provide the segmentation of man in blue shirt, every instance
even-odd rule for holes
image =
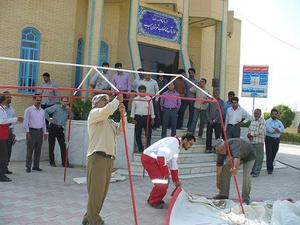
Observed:
[[[226,110],[232,106],[232,98],[236,96],[235,95],[234,91],[229,91],[228,94],[228,102],[227,100],[224,104],[224,109],[225,113],[228,111]]]
[[[48,119],[50,118],[50,114],[52,114],[52,119],[50,120],[49,133],[49,162],[52,167],[56,167],[54,156],[55,141],[57,137],[57,139],[60,146],[61,154],[62,165],[63,167],[66,163],[67,167],[71,167],[68,160],[66,161],[66,150],[65,135],[64,130],[66,126],[66,124],[70,114],[70,108],[68,98],[65,97],[61,99],[61,104],[56,104],[46,109],[45,110],[45,118]]]
[[[272,174],[273,172],[273,163],[279,148],[280,139],[280,135],[284,132],[284,127],[281,121],[279,120],[278,119],[279,113],[277,109],[273,108],[271,111],[271,118],[267,119],[266,122],[266,131],[265,144],[266,150],[267,168],[268,174]]]

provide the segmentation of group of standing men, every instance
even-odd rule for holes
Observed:
[[[131,82],[129,74],[125,72],[118,70],[114,75],[110,75],[108,70],[102,68],[102,73],[106,80],[98,73],[93,76],[90,83],[92,88],[96,90],[109,90],[110,86],[107,80],[111,82],[118,90],[125,92],[138,92],[137,96],[131,99],[129,95],[124,95],[124,104],[127,111],[131,111],[130,117],[136,125],[135,129],[137,146],[140,153],[144,150],[141,139],[143,128],[147,136],[146,147],[150,145],[152,128],[156,129],[162,125],[162,130],[161,137],[167,137],[167,129],[171,127],[171,136],[176,136],[176,129],[182,129],[184,126],[184,117],[186,109],[189,108],[189,113],[187,127],[189,132],[195,133],[197,123],[200,117],[200,123],[198,136],[202,137],[205,124],[207,123],[206,117],[206,111],[208,104],[204,100],[208,99],[206,94],[193,86],[192,82],[208,93],[206,86],[207,81],[202,77],[199,82],[195,77],[196,73],[194,67],[188,70],[188,77],[183,69],[179,69],[177,73],[189,78],[190,83],[181,77],[177,78],[174,82],[169,83],[170,79],[166,76],[162,75],[158,75],[156,80],[151,78],[151,74],[143,73],[145,69],[139,68],[138,77]],[[200,98],[203,101],[180,100],[175,97]],[[159,93],[164,97],[160,98],[148,97],[142,94],[154,95]],[[115,69],[122,69],[122,63],[115,63]],[[109,63],[103,63],[102,67],[109,67]],[[164,73],[161,69],[158,73]]]
[[[4,91],[0,97],[0,142],[1,146],[0,157],[0,181],[12,181],[4,174],[12,174],[12,172],[8,170],[8,165],[10,160],[12,147],[15,143],[16,137],[14,133],[14,127],[17,122],[23,122],[23,126],[26,133],[26,172],[29,173],[33,170],[38,171],[43,171],[40,167],[40,159],[43,140],[49,139],[49,162],[52,167],[56,167],[54,155],[55,144],[56,138],[60,146],[61,154],[61,162],[63,166],[72,167],[66,159],[66,152],[65,129],[67,121],[71,114],[70,109],[69,100],[66,96],[59,101],[54,97],[59,95],[56,90],[41,90],[40,93],[33,96],[33,104],[26,109],[23,117],[16,117],[14,108],[11,105],[12,96],[9,91]],[[56,86],[55,82],[50,79],[50,73],[44,73],[43,78],[42,87],[55,88]]]

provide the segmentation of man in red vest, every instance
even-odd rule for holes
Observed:
[[[0,97],[0,182],[8,182],[12,180],[5,175],[7,171],[8,153],[8,146],[7,146],[10,132],[10,128],[11,123],[16,123],[17,121],[22,122],[24,118],[20,117],[8,118],[7,113],[6,115],[5,105],[3,104],[6,98],[6,94],[2,93]]]
[[[180,138],[174,137],[167,137],[160,140],[145,149],[141,157],[142,164],[148,174],[154,185],[152,190],[148,199],[148,204],[153,207],[159,209],[164,208],[164,201],[162,200],[166,194],[168,188],[169,178],[169,171],[170,169],[172,180],[177,188],[181,186],[178,175],[178,171],[177,158],[181,148],[188,150],[193,144],[196,141],[194,135],[188,133],[184,135]]]

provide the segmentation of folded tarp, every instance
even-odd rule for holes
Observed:
[[[244,205],[245,215],[241,213],[240,204],[231,200],[213,200],[197,195],[190,195],[181,189],[175,190],[175,192],[167,210],[166,225],[223,225],[227,224],[232,225],[300,225],[300,201],[293,203],[289,201],[285,200],[258,202],[253,202],[249,205]]]

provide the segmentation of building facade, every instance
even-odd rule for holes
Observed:
[[[230,89],[238,93],[239,85],[240,51],[241,22],[234,18],[234,13],[228,10],[228,0],[50,0],[37,1],[33,0],[2,0],[0,4],[0,39],[1,43],[0,56],[28,59],[65,62],[83,64],[100,65],[105,61],[109,62],[112,68],[117,61],[123,63],[123,68],[136,70],[142,66],[147,71],[156,72],[160,69],[170,73],[175,73],[178,68],[183,68],[187,71],[190,67],[195,67],[198,78],[205,77],[208,81],[208,88],[212,91],[212,83],[219,87],[223,98]],[[6,61],[0,60],[0,81],[2,85],[36,86],[40,84],[43,72],[48,72],[59,87],[77,87],[87,73],[85,69],[66,66],[57,66],[45,64]],[[18,106],[18,112],[30,103],[32,99],[16,97],[15,101]],[[28,89],[18,92],[25,93],[32,93],[32,90]]]

